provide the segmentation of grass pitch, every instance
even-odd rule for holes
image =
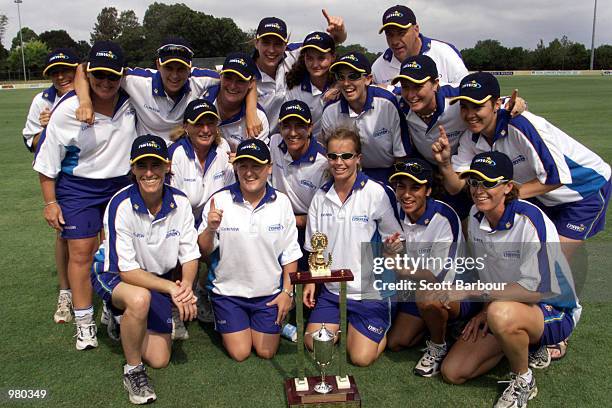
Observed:
[[[85,352],[75,351],[72,324],[56,325],[52,319],[57,295],[53,253],[53,234],[42,218],[42,203],[37,174],[31,170],[32,156],[23,146],[20,134],[30,102],[36,91],[30,90],[0,91],[0,161],[6,171],[0,182],[4,192],[0,201],[0,244],[2,259],[0,278],[0,309],[2,313],[0,380],[0,406],[131,406],[121,384],[123,358],[120,345],[111,341],[102,327],[99,333],[100,348]],[[191,323],[189,341],[175,343],[171,364],[166,369],[149,371],[158,395],[156,406],[281,407],[286,405],[282,381],[295,374],[294,344],[283,340],[278,354],[272,361],[263,361],[254,356],[242,363],[235,363],[224,353],[217,335],[210,327]],[[592,240],[591,271],[587,277],[586,290],[593,290],[601,295],[595,301],[585,300],[582,318],[572,337],[567,357],[546,370],[535,372],[539,389],[538,397],[529,403],[529,407],[607,406],[609,398],[612,342],[612,292],[608,292],[609,257],[612,228],[609,224],[607,229]],[[509,95],[515,87],[528,102],[529,110],[548,119],[610,162],[612,158],[612,78],[596,77],[501,77],[502,93]],[[370,368],[349,367],[358,384],[365,407],[491,407],[502,389],[496,384],[509,371],[505,361],[489,374],[461,386],[446,385],[439,378],[425,379],[412,375],[412,369],[421,353],[415,349],[395,353],[387,352]],[[16,401],[8,398],[9,389],[46,389],[48,396],[43,400]],[[309,364],[310,375],[317,374],[313,364]]]

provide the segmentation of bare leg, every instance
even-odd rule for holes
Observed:
[[[61,238],[59,232],[56,236],[55,245],[55,259],[58,279],[59,289],[69,289],[70,287],[68,279],[68,247],[67,243],[65,239]]]
[[[352,363],[357,366],[365,367],[374,363],[386,346],[386,337],[378,344],[361,333],[349,323],[348,327],[347,350]]]
[[[112,296],[112,302],[114,306],[125,311],[124,312],[121,323],[121,341],[124,353],[128,364],[133,366],[137,365],[142,361],[143,345],[147,328],[147,318],[149,310],[151,295],[147,289],[121,282],[114,288]]]
[[[147,331],[142,344],[142,358],[151,368],[165,368],[169,363],[171,355],[171,344],[172,346],[171,334]]]
[[[257,354],[260,358],[269,359],[273,358],[277,351],[279,346],[280,340],[280,334],[271,334],[259,332],[251,329],[252,341],[254,347]]]
[[[222,336],[223,344],[229,355],[235,360],[239,362],[246,360],[250,355],[253,344],[252,341],[251,329],[248,328],[241,331],[230,333],[223,333]]]
[[[387,348],[393,351],[398,351],[405,347],[412,347],[422,340],[426,326],[424,320],[420,318],[407,313],[399,312],[392,325],[388,335],[388,339]]]
[[[417,302],[417,306],[422,317],[430,333],[432,343],[441,344],[445,343],[447,326],[449,318],[456,318],[460,312],[460,302],[452,302],[449,309],[444,308],[440,302],[436,300],[425,300],[427,301]]]
[[[497,365],[504,355],[501,346],[495,337],[491,333],[483,337],[479,336],[476,341],[466,341],[461,338],[453,345],[442,363],[441,372],[443,377],[446,382],[454,384],[460,384],[484,374]]]
[[[73,304],[75,309],[84,309],[92,306],[92,287],[90,279],[90,270],[92,263],[98,240],[96,236],[91,238],[73,239],[68,240],[69,257],[68,264],[68,277],[73,296]]]

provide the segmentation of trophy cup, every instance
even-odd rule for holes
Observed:
[[[313,357],[320,371],[320,376],[305,376],[304,347],[303,285],[312,283],[319,284],[335,282],[340,282],[339,302],[340,306],[340,333],[347,333],[346,305],[347,291],[346,282],[354,280],[353,273],[349,269],[330,270],[331,260],[331,254],[325,261],[324,252],[328,244],[328,240],[325,234],[318,232],[312,235],[311,244],[314,252],[309,255],[309,272],[300,271],[290,274],[291,283],[295,285],[296,299],[297,341],[297,378],[291,378],[284,381],[288,407],[304,407],[310,404],[331,406],[354,407],[361,407],[361,399],[354,378],[346,373],[346,335],[339,336],[338,376],[327,376],[328,369],[334,358],[335,341],[338,334],[333,334],[323,324],[320,329],[307,335],[311,335],[313,339]]]

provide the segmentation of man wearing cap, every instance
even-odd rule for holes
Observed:
[[[374,63],[372,69],[374,82],[378,84],[387,84],[399,74],[402,61],[408,57],[423,54],[430,56],[435,62],[437,66],[441,82],[457,84],[468,72],[458,50],[451,44],[423,36],[420,32],[414,13],[409,7],[397,5],[386,10],[382,17],[382,25],[379,30],[379,34],[384,31],[387,43],[389,47]]]
[[[225,60],[220,75],[220,83],[209,88],[202,97],[212,102],[217,109],[220,119],[219,129],[223,137],[234,153],[239,143],[248,138],[246,117],[248,96],[256,87],[256,77],[259,73],[252,58],[244,53],[238,52],[229,54]],[[261,106],[257,104],[257,116],[262,124],[262,130],[255,137],[268,143],[269,135],[269,125],[266,113]]]
[[[261,20],[256,31],[254,59],[258,68],[257,83],[258,101],[263,107],[267,115],[272,134],[277,132],[279,110],[281,105],[286,99],[285,95],[287,90],[286,75],[298,58],[301,45],[300,43],[289,43],[289,36],[286,24],[282,19],[275,17],[266,17]],[[346,32],[342,18],[329,16],[325,9],[322,9],[323,14],[328,24],[327,31],[338,45],[346,39]]]
[[[215,71],[192,67],[193,52],[191,47],[184,39],[171,37],[164,40],[157,52],[156,69],[127,68],[121,82],[121,86],[131,97],[138,116],[138,134],[154,134],[164,138],[169,144],[171,135],[177,126],[181,125],[185,108],[189,102],[200,97],[208,88],[219,83],[219,76]],[[91,122],[91,113],[89,97],[81,75],[78,70],[75,86],[81,102],[81,109],[79,115],[80,120]],[[247,105],[247,118],[256,118],[256,95],[254,92]]]
[[[51,111],[64,95],[73,89],[73,82],[76,68],[79,62],[77,55],[73,50],[65,48],[57,48],[47,55],[43,75],[51,78],[52,86],[36,95],[32,101],[22,133],[25,146],[32,152],[36,151],[40,136],[50,120]],[[54,314],[54,320],[57,324],[72,321],[72,296],[67,275],[67,243],[57,234],[55,244],[55,259],[58,278],[59,292],[57,308]]]
[[[40,139],[33,166],[39,175],[44,201],[43,215],[49,226],[61,232],[62,237],[68,240],[68,276],[71,289],[77,326],[76,347],[80,350],[97,347],[96,328],[93,318],[92,291],[89,279],[89,272],[97,244],[97,237],[102,228],[102,219],[105,207],[112,196],[129,182],[126,176],[129,170],[129,153],[132,142],[136,137],[136,117],[128,96],[119,87],[124,62],[123,53],[118,44],[107,41],[98,41],[92,46],[87,65],[87,81],[92,97],[95,116],[95,126],[85,125],[76,119],[78,100],[73,90],[67,93],[55,107],[49,122]]]
[[[132,145],[130,157],[132,184],[119,191],[110,201],[104,216],[105,242],[105,257],[103,270],[92,270],[91,279],[96,292],[107,304],[112,304],[111,311],[114,316],[121,316],[121,341],[126,363],[123,370],[123,383],[132,404],[146,404],[158,398],[149,382],[144,363],[154,368],[162,368],[168,365],[171,353],[171,310],[173,305],[178,308],[182,320],[193,320],[197,313],[192,286],[196,275],[199,253],[193,216],[188,198],[180,191],[163,182],[170,170],[170,161],[165,141],[157,136],[145,135],[137,138]],[[174,282],[171,272],[178,263],[182,266],[182,280]]]
[[[331,66],[330,70],[334,75],[342,93],[338,100],[327,105],[324,109],[322,117],[322,133],[325,140],[337,128],[346,128],[357,130],[363,146],[363,157],[361,163],[364,171],[368,176],[384,183],[387,183],[394,160],[412,154],[408,132],[404,116],[400,110],[396,98],[391,92],[376,86],[371,85],[371,67],[369,62],[363,54],[356,52],[351,52],[341,57]]]
[[[389,180],[394,188],[400,212],[400,218],[403,232],[392,237],[385,242],[387,247],[400,242],[403,249],[398,253],[404,253],[412,259],[422,261],[422,268],[409,268],[396,271],[398,279],[414,281],[418,289],[409,301],[398,302],[398,313],[389,333],[387,346],[392,350],[398,350],[403,347],[412,347],[421,340],[425,331],[429,331],[430,339],[426,341],[425,352],[414,369],[414,374],[425,377],[432,377],[439,373],[441,364],[448,350],[446,343],[447,323],[452,320],[471,318],[474,314],[474,308],[469,302],[444,304],[438,300],[439,296],[434,290],[422,289],[424,283],[453,282],[458,273],[464,273],[466,269],[455,261],[463,261],[465,254],[465,244],[458,214],[447,204],[430,197],[434,183],[433,169],[429,163],[420,159],[406,159],[394,164],[394,171]]]
[[[286,195],[273,189],[267,182],[272,170],[269,149],[262,140],[254,139],[241,142],[237,149],[234,164],[238,181],[213,195],[204,208],[202,222],[198,230],[199,236],[198,240],[202,254],[212,258],[210,290],[215,319],[215,328],[221,335],[224,346],[230,356],[238,362],[248,358],[253,347],[259,357],[268,359],[273,357],[278,349],[282,322],[289,311],[293,300],[293,290],[288,273],[297,271],[297,261],[302,255],[297,240],[297,231],[291,204]]]

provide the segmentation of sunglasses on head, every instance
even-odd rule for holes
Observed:
[[[327,153],[327,156],[329,160],[335,161],[339,158],[343,160],[349,160],[355,157],[356,155],[355,153],[345,152],[343,153]]]
[[[407,171],[415,175],[420,174],[424,171],[424,167],[421,164],[412,162],[406,163],[400,162],[396,162],[394,165],[395,170],[399,172]]]
[[[353,71],[346,75],[336,72],[334,74],[336,81],[343,81],[347,79],[350,81],[356,81],[363,77],[365,75],[364,74],[357,72]]]
[[[121,76],[113,73],[102,71],[91,71],[91,73],[96,79],[101,80],[107,79],[110,81],[119,81],[121,78]]]
[[[481,186],[486,189],[491,189],[499,186],[499,185],[507,183],[509,180],[502,179],[497,181],[487,181],[487,180],[470,177],[466,179],[466,183],[471,187],[476,188],[479,186]]]

